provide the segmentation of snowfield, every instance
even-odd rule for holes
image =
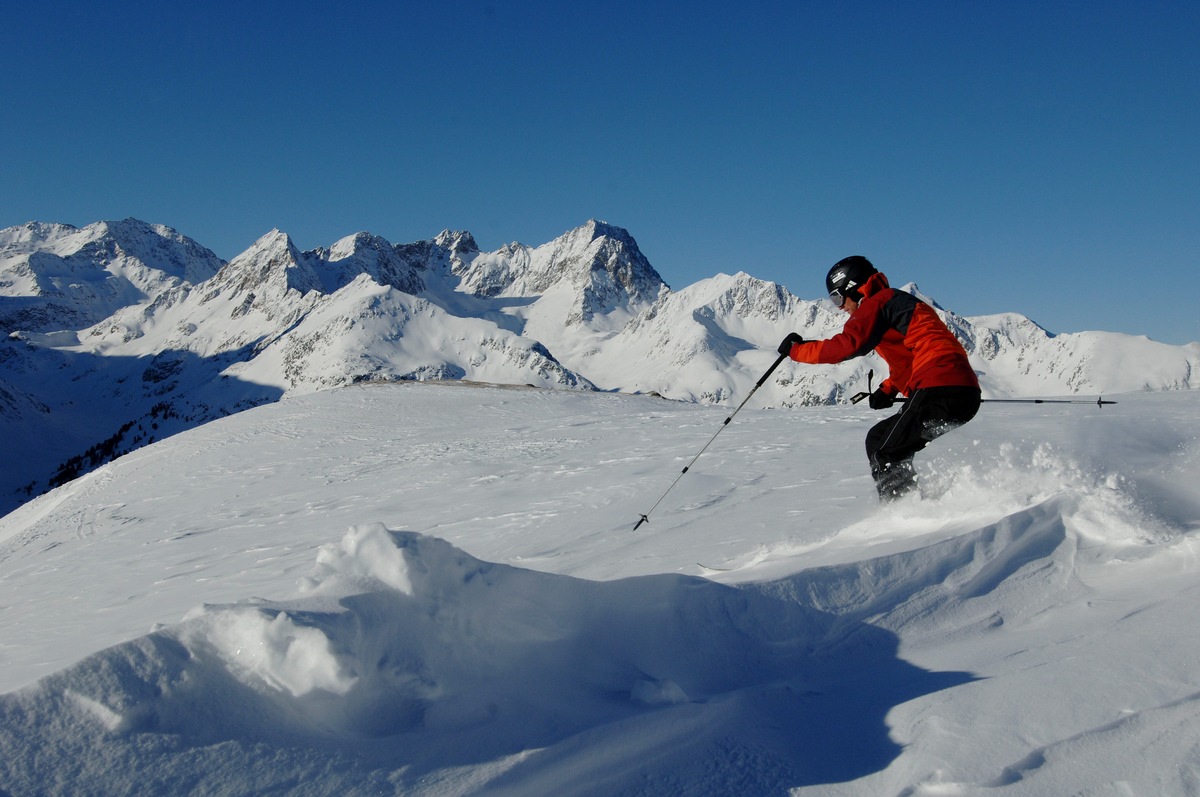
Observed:
[[[879,506],[862,449],[867,428],[885,415],[855,406],[743,410],[635,533],[633,527],[728,416],[730,409],[625,395],[448,384],[399,383],[315,392],[237,414],[143,447],[0,518],[0,795],[825,795],[1200,795],[1200,488],[1200,392],[1118,394],[1116,406],[985,404],[976,420],[917,455],[925,496]]]

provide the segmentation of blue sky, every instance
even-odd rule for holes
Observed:
[[[275,227],[307,250],[364,229],[398,243],[431,238],[444,228],[470,230],[485,251],[511,242],[539,245],[594,217],[627,228],[673,288],[736,270],[782,283],[801,298],[819,298],[828,266],[846,254],[866,254],[898,284],[911,281],[961,315],[1019,311],[1056,333],[1096,329],[1142,334],[1171,344],[1200,340],[1200,317],[1192,294],[1200,233],[1200,2],[1188,1],[714,2],[304,2],[283,3],[18,3],[5,9],[0,112],[0,228],[32,220],[76,223],[131,217],[173,226],[228,260]]]

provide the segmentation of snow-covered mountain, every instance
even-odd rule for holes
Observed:
[[[798,299],[783,287],[745,274],[718,275],[672,292],[625,230],[594,220],[537,247],[514,243],[482,253],[470,233],[446,230],[431,240],[397,245],[364,231],[308,253],[300,251],[285,233],[274,229],[229,263],[171,229],[129,220],[76,227],[35,223],[0,231],[0,319],[7,334],[0,344],[0,430],[20,454],[0,466],[0,511],[140,445],[224,415],[280,398],[361,382],[450,379],[580,390],[639,392],[704,403],[730,403],[744,394],[775,358],[775,345],[789,331],[820,338],[839,330],[843,317],[824,302]],[[1169,346],[1141,338],[1098,331],[1054,336],[1019,314],[967,318],[939,309],[967,346],[989,396],[1101,393],[1197,387],[1200,345]],[[884,367],[870,356],[838,367],[784,367],[758,394],[765,407],[833,403],[865,387],[867,371]]]
[[[213,276],[223,263],[215,254],[168,227],[129,219],[117,222],[99,222],[79,229],[69,225],[32,222],[0,231],[0,326],[6,330],[46,331],[83,328],[101,320],[123,307],[149,300],[178,285],[199,283]]]

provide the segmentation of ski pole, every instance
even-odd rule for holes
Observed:
[[[1088,399],[1071,400],[1063,399],[981,399],[981,403],[1021,403],[1044,404],[1093,404],[1098,406],[1118,404],[1112,400],[1104,400],[1099,396],[1095,401]],[[871,384],[873,376],[873,370],[868,370],[868,391],[858,393],[851,397],[851,402],[857,404],[871,395]],[[894,397],[894,403],[903,403],[907,402],[907,397]]]
[[[728,425],[754,394],[766,381],[781,363],[787,358],[789,354],[783,353],[777,359],[762,376],[739,405],[726,419],[709,440],[692,459],[655,503],[648,512],[640,515],[640,519],[634,527],[634,532],[644,523],[649,523],[649,517],[666,496],[712,443],[724,428]]]
[[[1091,404],[1099,406],[1108,405],[1114,405],[1119,402],[1111,400],[1104,400],[1098,397],[1095,401],[1090,399],[1072,400],[1036,399],[981,399],[981,402],[992,403],[1022,403],[1045,404]],[[903,399],[896,399],[900,401]]]

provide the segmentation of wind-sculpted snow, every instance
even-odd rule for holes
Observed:
[[[0,772],[12,794],[113,794],[137,782],[146,795],[184,791],[259,793],[288,788],[302,772],[306,793],[500,794],[781,793],[789,787],[867,774],[899,753],[882,722],[891,704],[968,681],[964,673],[928,673],[897,659],[897,639],[885,630],[845,622],[799,603],[687,576],[667,575],[595,582],[482,562],[437,539],[375,525],[352,528],[340,542],[322,549],[300,600],[203,607],[182,623],[89,657],[73,668],[0,700]],[[851,719],[829,717],[830,700],[822,693],[836,673],[839,678],[889,678],[901,683],[863,697],[859,712]],[[68,758],[78,767],[69,779],[58,780]],[[827,758],[840,745],[854,745],[854,754]]]

